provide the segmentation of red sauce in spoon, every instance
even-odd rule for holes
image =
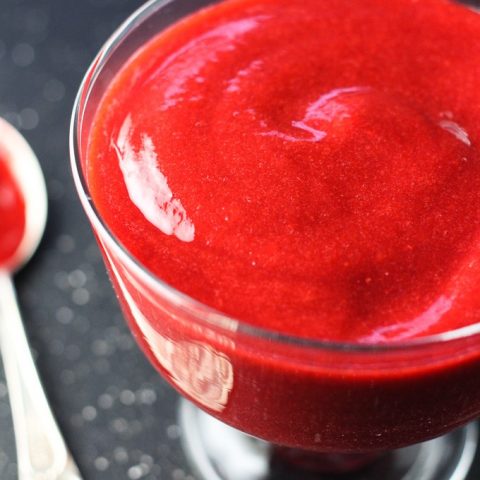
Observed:
[[[8,266],[9,261],[15,253],[21,242],[23,237],[25,226],[25,202],[12,172],[9,167],[8,160],[9,153],[0,147],[0,268]]]

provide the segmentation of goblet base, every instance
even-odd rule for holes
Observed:
[[[478,435],[478,426],[474,423],[433,440],[378,455],[348,455],[320,454],[276,446],[248,435],[225,424],[205,413],[186,400],[182,399],[179,412],[184,448],[188,458],[197,474],[202,480],[331,480],[340,478],[354,480],[465,480],[471,467],[477,447]]]

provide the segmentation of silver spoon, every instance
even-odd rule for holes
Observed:
[[[24,237],[8,265],[13,265],[7,269],[0,266],[0,346],[9,392],[16,443],[19,480],[82,480],[59,430],[42,387],[30,350],[17,302],[13,282],[12,275],[26,263],[36,250],[44,231],[47,215],[47,197],[44,179],[37,158],[24,138],[9,124],[0,118],[0,138],[6,150],[8,164],[25,199],[26,221]]]

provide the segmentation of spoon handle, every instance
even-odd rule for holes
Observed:
[[[6,272],[0,271],[0,345],[9,392],[15,435],[19,476],[19,480],[82,480],[67,448],[54,418],[43,389],[31,354],[18,306],[11,276]]]

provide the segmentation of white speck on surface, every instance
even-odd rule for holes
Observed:
[[[94,465],[97,470],[100,471],[105,471],[109,468],[110,464],[110,463],[107,458],[103,457],[97,457],[94,461]]]
[[[84,288],[76,288],[72,293],[72,302],[79,306],[83,306],[89,303],[90,299],[90,295],[89,291]]]
[[[85,406],[82,410],[82,417],[87,421],[93,421],[97,416],[97,411],[95,407],[91,406]]]
[[[146,388],[138,391],[137,392],[137,397],[139,401],[139,403],[149,405],[153,405],[156,401],[157,399],[157,395],[155,391],[151,389]]]
[[[33,48],[30,44],[26,43],[19,43],[13,47],[11,54],[12,60],[15,65],[19,67],[26,67],[32,64],[35,58],[35,52]]]
[[[131,467],[130,467],[127,472],[128,477],[132,480],[136,480],[142,478],[140,477],[144,476],[144,473],[140,465],[136,465]]]
[[[144,475],[148,475],[151,471],[152,466],[143,462],[139,464],[140,468],[141,468]]]
[[[113,406],[114,400],[113,396],[109,394],[105,393],[105,394],[100,395],[98,399],[98,406],[101,408],[106,410],[111,408]]]
[[[135,402],[135,397],[136,399],[134,392],[130,390],[125,390],[120,393],[120,394],[119,398],[121,403],[125,405],[126,406],[130,406],[134,404]]]
[[[123,418],[115,418],[111,424],[112,430],[117,433],[124,433],[128,431],[128,422]]]
[[[86,273],[79,269],[75,269],[77,270],[74,270],[68,274],[68,281],[69,285],[73,288],[81,288],[85,286],[87,279]]]
[[[144,454],[142,456],[141,454],[140,460],[141,464],[144,464],[150,466],[148,467],[152,467],[154,463],[154,459],[150,455]]]
[[[91,348],[94,355],[100,356],[104,356],[109,355],[112,353],[113,349],[111,345],[104,340],[100,339],[96,339],[92,344]]]
[[[74,315],[73,310],[68,307],[64,306],[58,308],[55,313],[55,316],[58,322],[64,325],[67,325],[71,323],[74,317]]]
[[[178,439],[181,435],[182,432],[180,426],[175,424],[173,424],[168,426],[166,431],[167,435],[170,439],[174,440]]]
[[[116,447],[113,452],[113,456],[115,461],[120,464],[123,464],[129,461],[129,456],[128,452],[125,448],[121,447]]]

